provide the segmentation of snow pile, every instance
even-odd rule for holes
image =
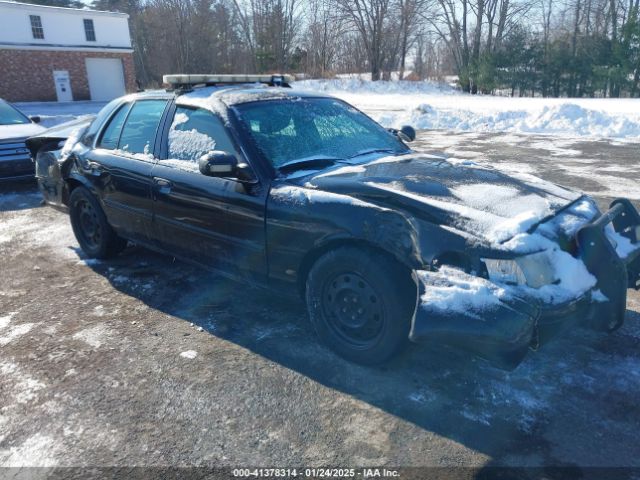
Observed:
[[[640,99],[596,99],[516,98],[464,94],[445,85],[426,82],[369,82],[356,79],[340,79],[336,80],[310,80],[297,82],[296,89],[323,92],[339,97],[359,108],[387,127],[397,128],[408,123],[418,129],[440,129],[458,131],[532,133],[593,138],[614,138],[640,141]]]
[[[611,113],[601,110],[591,110],[574,103],[546,106],[541,109],[529,109],[525,99],[513,99],[511,105],[501,98],[499,103],[505,108],[501,111],[486,112],[475,110],[474,98],[469,96],[470,109],[452,109],[423,104],[413,109],[397,112],[373,112],[373,117],[386,126],[397,128],[409,123],[418,129],[440,129],[458,131],[504,132],[575,136],[594,138],[623,138],[640,139],[640,114]],[[601,107],[607,108],[606,99]]]
[[[352,92],[389,95],[390,94],[426,94],[435,93],[449,95],[461,93],[445,84],[426,81],[405,82],[389,81],[381,81],[373,82],[359,78],[348,77],[328,80],[307,80],[296,82],[294,86],[296,90],[313,91],[318,91],[325,92],[332,95],[344,92]]]

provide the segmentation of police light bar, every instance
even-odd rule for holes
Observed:
[[[223,74],[219,75],[209,74],[172,74],[163,76],[163,82],[174,87],[198,85],[199,84],[225,84],[248,83],[263,83],[275,86],[285,86],[295,81],[294,75],[281,74],[253,75],[231,74]]]

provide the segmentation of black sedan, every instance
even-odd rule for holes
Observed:
[[[508,176],[485,165],[415,152],[406,145],[416,135],[410,127],[389,131],[350,105],[334,98],[292,90],[281,77],[264,80],[266,84],[244,83],[252,78],[185,76],[167,76],[174,90],[139,93],[112,101],[92,121],[54,129],[27,141],[36,159],[38,182],[48,204],[68,210],[77,240],[88,257],[107,258],[123,250],[129,241],[220,271],[245,281],[303,295],[314,330],[327,345],[349,360],[366,364],[383,362],[401,350],[406,341],[432,340],[463,347],[508,368],[519,364],[530,347],[536,347],[559,330],[580,324],[605,331],[615,331],[624,321],[627,288],[640,286],[640,216],[628,200],[618,199],[604,215],[589,197],[528,175]]]
[[[33,179],[34,171],[34,164],[28,149],[25,144],[25,139],[46,130],[39,125],[40,117],[28,117],[11,104],[0,98],[0,182],[10,180],[29,178]]]

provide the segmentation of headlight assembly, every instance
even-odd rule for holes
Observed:
[[[494,259],[482,259],[486,266],[490,280],[500,283],[504,283],[514,285],[526,285],[533,288],[539,288],[545,285],[554,283],[556,280],[554,268],[550,258],[547,252],[540,252],[510,260]]]
[[[523,271],[515,260],[489,259],[483,259],[487,269],[490,280],[495,282],[516,285],[522,285],[526,283],[526,278]]]

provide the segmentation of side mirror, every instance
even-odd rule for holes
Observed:
[[[41,117],[36,115],[34,116],[29,116],[29,119],[34,123],[39,124],[41,121]]]
[[[407,125],[404,125],[397,133],[398,137],[403,141],[406,142],[410,142],[414,141],[416,137],[416,133],[415,129],[411,126]]]
[[[201,174],[212,177],[231,177],[236,178],[242,182],[252,182],[256,180],[251,169],[247,164],[239,163],[235,155],[225,151],[219,151],[215,150],[209,152],[201,157],[199,161],[199,169]]]
[[[235,175],[238,163],[235,155],[224,151],[219,151],[211,151],[201,157],[199,161],[199,170],[204,175],[214,177],[231,177]]]

